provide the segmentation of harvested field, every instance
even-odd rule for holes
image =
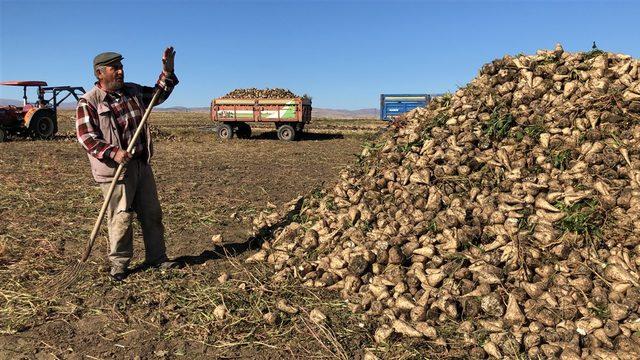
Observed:
[[[257,129],[252,139],[223,142],[215,138],[207,113],[157,113],[152,115],[157,149],[154,166],[164,213],[169,255],[187,265],[182,269],[168,272],[137,268],[124,284],[114,284],[109,280],[105,255],[106,231],[104,225],[86,269],[74,285],[51,295],[57,274],[80,257],[103,198],[91,178],[87,159],[72,134],[72,112],[64,112],[60,118],[61,134],[53,141],[16,140],[0,144],[0,352],[0,358],[177,358],[229,357],[252,358],[350,358],[361,355],[372,343],[370,328],[346,310],[344,302],[322,292],[302,288],[295,283],[274,285],[268,281],[272,271],[261,265],[248,265],[242,260],[256,252],[251,247],[259,244],[233,245],[247,241],[251,227],[249,219],[271,204],[280,205],[295,197],[335,182],[341,168],[353,161],[373,131],[359,128],[347,132],[322,130],[314,125],[302,141],[288,143],[276,140],[275,129]],[[299,311],[291,315],[275,310],[278,300],[285,300]],[[315,322],[308,316],[315,308],[327,315],[328,321]],[[396,357],[421,351],[398,343]],[[136,264],[140,264],[143,246],[136,227]],[[211,239],[213,234],[223,234],[226,246],[215,246]],[[346,122],[322,121],[324,128],[346,126]]]
[[[90,227],[92,205],[100,199],[89,183],[82,184],[77,148],[61,146],[34,161],[36,150],[27,142],[12,143],[24,152],[4,154],[7,171],[0,208],[12,221],[1,230],[3,340],[8,356],[15,355],[7,344],[21,342],[18,355],[30,350],[36,337],[40,352],[58,357],[74,356],[88,341],[101,350],[91,357],[158,356],[281,358],[488,358],[637,359],[640,355],[640,229],[640,177],[638,147],[640,137],[640,62],[630,56],[603,52],[567,53],[558,44],[554,50],[540,50],[534,55],[505,56],[485,65],[469,84],[405,115],[384,132],[355,123],[322,122],[300,143],[279,144],[268,127],[256,126],[259,134],[250,140],[224,143],[210,139],[211,125],[189,119],[195,126],[171,125],[173,117],[158,117],[154,131],[165,153],[156,164],[169,229],[169,244],[187,268],[169,272],[136,268],[126,284],[115,286],[105,280],[105,260],[97,255],[77,281],[56,291],[55,275],[83,245],[76,240]],[[42,342],[54,333],[55,341]]]
[[[351,135],[368,135],[379,132],[388,126],[387,122],[371,119],[315,119],[305,126],[305,132],[327,134],[342,134],[347,133]],[[166,112],[159,112],[154,114],[154,121],[162,123],[162,128],[173,135],[188,134],[195,132],[211,132],[216,125],[209,120],[209,113],[191,112],[172,113]],[[265,123],[250,123],[254,133],[253,139],[276,139],[275,125],[271,122]],[[311,136],[310,140],[316,139]]]

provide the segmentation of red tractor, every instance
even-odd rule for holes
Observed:
[[[57,106],[70,96],[73,96],[77,101],[86,91],[81,87],[72,87],[68,86],[48,87],[46,82],[42,81],[8,81],[4,82],[0,82],[0,85],[11,86],[23,86],[23,106],[0,106],[0,142],[6,141],[7,137],[13,135],[26,137],[27,136],[38,139],[50,139],[56,134],[58,129],[57,120]],[[37,101],[34,103],[29,103],[27,97],[27,87],[37,87]],[[60,100],[58,97],[66,93]],[[47,94],[51,97],[46,99]]]

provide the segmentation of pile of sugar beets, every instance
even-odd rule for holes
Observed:
[[[264,211],[253,221],[257,234],[274,234],[249,261],[266,261],[277,269],[274,281],[300,278],[306,286],[334,288],[354,310],[376,324],[374,339],[382,344],[392,336],[420,338],[445,351],[461,347],[469,357],[639,359],[640,353],[640,61],[629,56],[595,50],[584,53],[568,53],[558,44],[554,50],[540,50],[534,55],[506,56],[483,66],[476,78],[453,94],[436,98],[426,107],[411,111],[376,143],[364,147],[357,164],[344,170],[335,187],[301,198],[293,216],[289,209]]]
[[[221,97],[227,99],[250,99],[259,98],[263,99],[276,98],[294,98],[299,97],[288,89],[278,88],[267,88],[265,89],[249,88],[246,89],[236,89],[232,91]]]

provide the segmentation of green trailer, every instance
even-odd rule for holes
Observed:
[[[297,139],[304,129],[305,124],[311,121],[311,99],[299,97],[297,98],[265,99],[260,98],[248,99],[236,99],[220,98],[212,100],[210,110],[212,120],[219,123],[217,130],[218,136],[223,139],[230,139],[235,135],[240,138],[249,138],[251,134],[251,128],[250,123],[275,123],[279,139],[289,141]]]

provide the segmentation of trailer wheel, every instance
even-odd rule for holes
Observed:
[[[6,142],[6,131],[4,129],[0,128],[0,143],[4,142],[5,140]]]
[[[246,139],[251,137],[251,133],[252,131],[250,125],[246,123],[242,122],[238,124],[238,128],[236,133],[239,139],[240,138]]]
[[[31,136],[38,139],[51,139],[54,135],[56,131],[57,126],[56,125],[55,116],[49,111],[37,111],[33,116],[30,121],[29,127],[31,132]]]
[[[231,139],[233,136],[233,131],[232,127],[228,124],[222,124],[218,126],[217,131],[219,137],[226,140]]]
[[[296,131],[295,130],[292,126],[288,125],[281,125],[278,129],[277,134],[279,139],[282,140],[287,141],[291,141],[295,140],[296,135]]]

